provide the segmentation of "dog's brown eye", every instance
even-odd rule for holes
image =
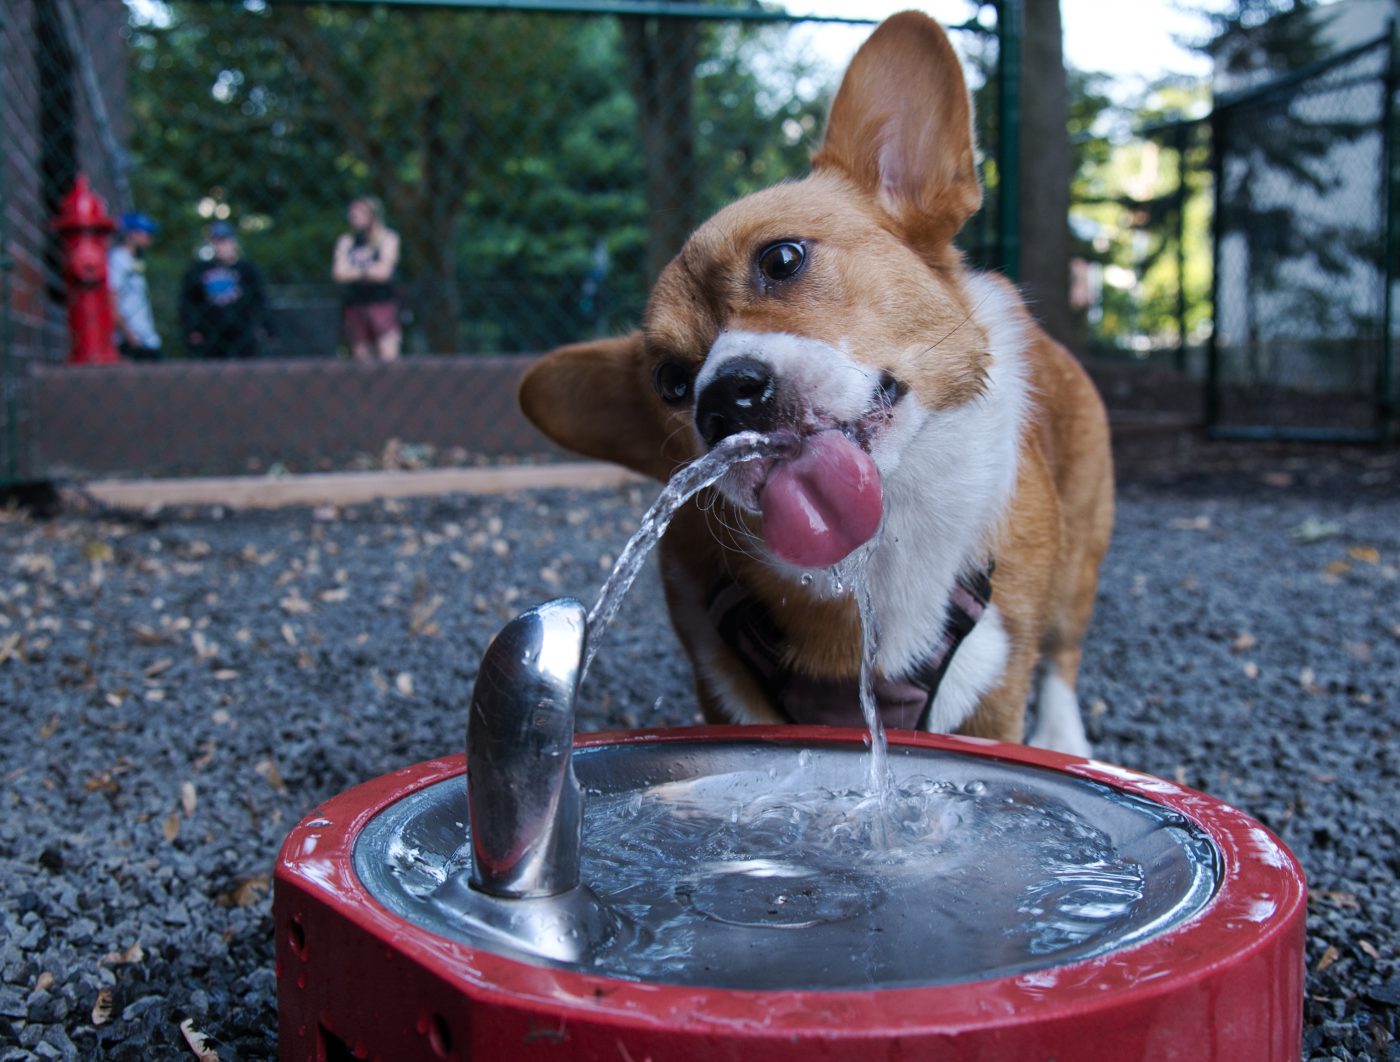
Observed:
[[[688,399],[691,388],[691,374],[686,367],[676,361],[663,361],[656,368],[653,375],[654,388],[667,404],[678,404]]]
[[[784,241],[769,246],[759,253],[758,266],[764,278],[770,281],[784,281],[792,278],[801,270],[805,262],[806,250],[800,242]]]

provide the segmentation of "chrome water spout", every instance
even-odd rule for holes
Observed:
[[[571,766],[575,699],[581,675],[587,625],[585,608],[574,599],[553,600],[526,611],[506,625],[490,643],[481,662],[472,697],[467,730],[467,780],[473,864],[472,887],[493,896],[516,899],[555,896],[578,887],[583,807],[582,794]]]
[[[588,614],[574,599],[557,599],[528,610],[507,624],[489,644],[478,670],[467,727],[467,798],[472,851],[471,870],[451,875],[432,895],[431,904],[451,921],[527,954],[559,962],[580,963],[615,939],[623,920],[609,911],[580,879],[583,795],[572,766],[575,700],[583,666]]]

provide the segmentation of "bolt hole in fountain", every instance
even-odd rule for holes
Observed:
[[[464,787],[461,756],[386,776],[326,804],[288,836],[278,874],[280,1010],[285,1059],[311,1015],[341,1014],[334,1036],[372,1044],[342,977],[332,997],[307,975],[311,934],[321,957],[361,971],[391,956],[396,978],[424,992],[383,1057],[614,1057],[624,1040],[632,1057],[711,1058],[719,1037],[741,1058],[762,1047],[766,1058],[867,1057],[874,1046],[896,1042],[951,1058],[1296,1058],[1300,1021],[1303,882],[1292,856],[1255,822],[1207,797],[1131,771],[1024,747],[900,731],[885,734],[871,696],[878,639],[863,577],[869,546],[837,565],[801,576],[831,594],[854,594],[863,620],[862,704],[870,733],[826,726],[714,727],[575,737],[574,713],[580,685],[627,590],[680,506],[742,462],[790,455],[804,443],[794,435],[734,435],[674,477],[641,522],[590,612],[571,599],[549,602],[520,615],[495,637],[481,662],[470,708]],[[563,1030],[549,1051],[529,1049],[543,1023]],[[1157,1050],[1175,1036],[1186,1048]]]

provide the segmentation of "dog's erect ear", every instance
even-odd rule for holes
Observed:
[[[914,244],[929,252],[949,241],[981,203],[981,189],[976,170],[970,102],[960,63],[944,31],[931,19],[919,12],[907,11],[886,19],[856,53],[833,103],[823,144],[813,159],[814,169],[838,168],[874,197]]]
[[[551,440],[585,456],[612,461],[663,481],[671,475],[678,463],[694,455],[665,455],[668,432],[664,412],[650,388],[643,360],[643,341],[639,332],[625,337],[580,343],[560,348],[533,362],[522,378],[517,395],[524,415]]]

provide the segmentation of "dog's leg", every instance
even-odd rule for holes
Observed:
[[[1101,515],[1092,525],[1099,533],[1078,538],[1063,572],[1058,594],[1060,600],[1044,643],[1044,668],[1038,690],[1036,727],[1028,740],[1031,745],[1087,758],[1091,753],[1075,689],[1082,655],[1081,645],[1091,618],[1096,592],[1099,567],[1107,547],[1107,531],[1111,518],[1103,514],[1111,503],[1104,494],[1100,496]]]
[[[1080,652],[1076,646],[1073,650],[1063,650],[1048,662],[1040,681],[1037,699],[1037,719],[1035,728],[1029,739],[1031,745],[1076,756],[1087,757],[1091,755],[1091,749],[1084,727],[1074,684],[1079,662]]]

